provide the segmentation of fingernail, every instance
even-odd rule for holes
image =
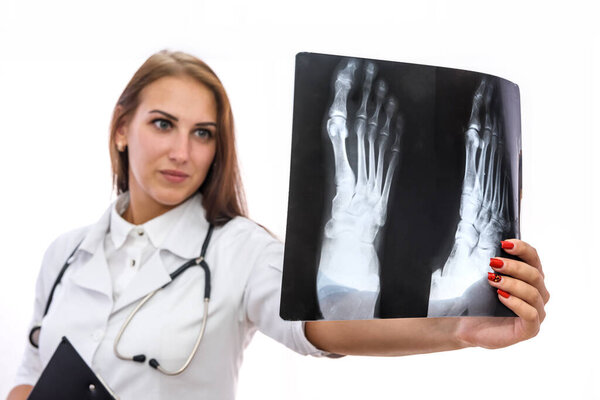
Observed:
[[[501,241],[501,245],[502,249],[513,249],[514,247],[514,243],[507,241]]]
[[[500,289],[499,290],[498,288],[497,293],[500,295],[505,298],[509,298],[510,294]]]
[[[499,282],[501,279],[501,275],[489,272],[488,273],[488,278],[490,281]]]
[[[496,258],[492,258],[490,259],[490,263],[489,265],[494,268],[501,268],[504,264],[502,260]]]

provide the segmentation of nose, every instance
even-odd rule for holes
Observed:
[[[169,159],[178,164],[182,164],[188,161],[189,155],[190,146],[189,139],[189,135],[188,135],[181,131],[174,135],[172,135],[172,140],[170,149],[169,154]]]

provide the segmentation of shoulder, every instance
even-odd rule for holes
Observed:
[[[277,266],[281,265],[283,254],[283,242],[277,238],[263,227],[250,219],[243,217],[235,217],[219,229],[218,233],[218,247],[222,252],[226,252],[251,264],[269,264],[273,266]]]
[[[50,244],[46,251],[44,258],[57,258],[61,256],[67,257],[77,246],[91,229],[92,225],[86,226],[71,230],[60,235]]]
[[[46,250],[43,257],[42,264],[41,273],[55,275],[59,272],[65,262],[70,255],[76,248],[93,226],[91,225],[74,229],[62,234],[52,241]]]
[[[222,240],[241,245],[245,243],[250,243],[255,246],[258,245],[277,245],[281,246],[282,242],[263,227],[250,219],[243,217],[236,217],[221,227]]]

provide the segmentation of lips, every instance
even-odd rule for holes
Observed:
[[[189,175],[181,171],[177,170],[160,170],[160,173],[164,176],[167,181],[174,183],[179,183],[183,181],[187,178],[189,177]]]
[[[161,170],[160,172],[165,175],[169,175],[179,177],[185,177],[189,176],[189,175],[181,171],[175,170]]]

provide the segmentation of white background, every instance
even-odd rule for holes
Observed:
[[[0,8],[0,255],[0,399],[9,391],[25,341],[33,301],[34,283],[45,247],[60,233],[96,221],[112,199],[107,137],[111,108],[132,74],[150,54],[164,48],[184,50],[204,59],[215,69],[229,92],[236,119],[240,159],[251,216],[284,238],[291,136],[294,54],[302,50],[444,66],[486,72],[509,79],[521,88],[523,141],[523,178],[522,237],[536,246],[542,258],[552,299],[547,307],[548,316],[537,338],[505,349],[490,351],[480,349],[398,358],[347,357],[339,360],[303,358],[259,334],[247,350],[239,381],[239,399],[287,399],[440,398],[451,399],[600,398],[598,356],[598,262],[600,186],[599,94],[600,42],[597,15],[590,1],[555,2],[410,1],[305,1],[289,4],[283,1],[185,1],[103,2],[89,7],[81,2],[2,0]]]

